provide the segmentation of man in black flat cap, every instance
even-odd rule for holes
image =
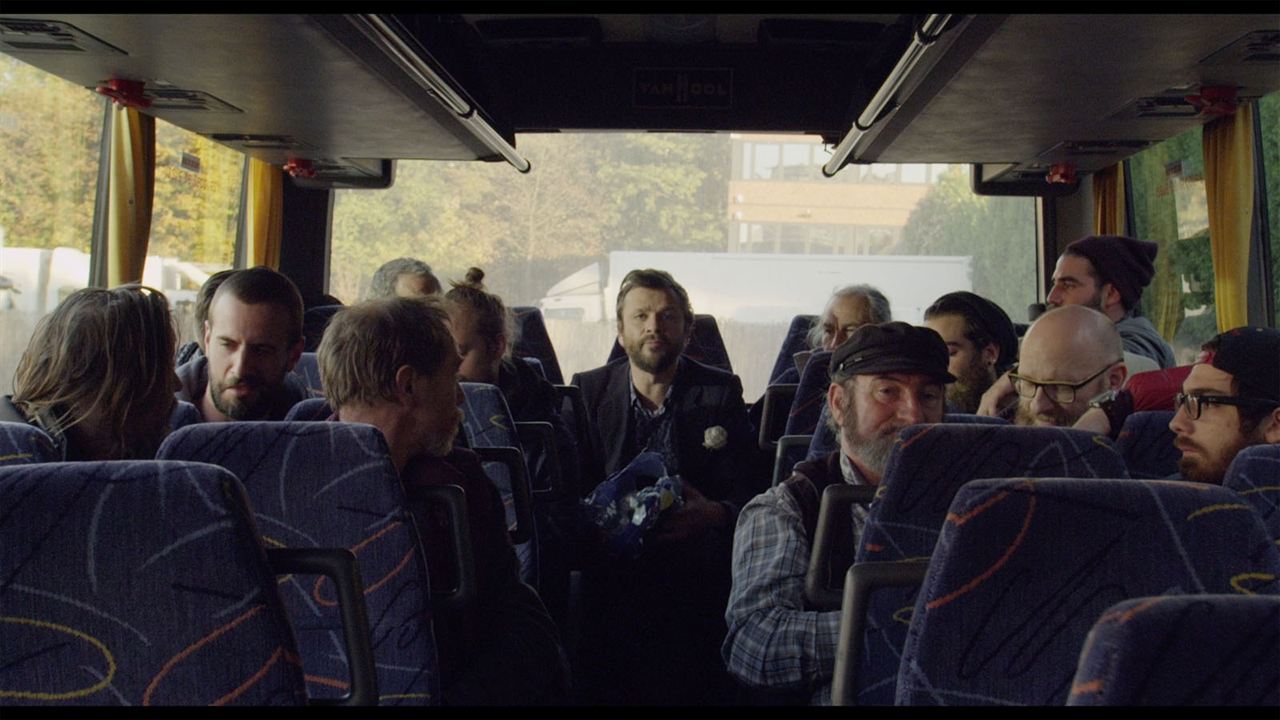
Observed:
[[[977,413],[983,393],[1018,359],[1018,339],[1013,324],[1003,309],[989,300],[966,290],[944,294],[925,310],[923,325],[937,332],[945,341],[950,357],[948,370],[957,379],[947,389],[948,411],[962,413]]]
[[[1083,305],[1102,312],[1114,323],[1122,338],[1126,351],[1151,358],[1163,369],[1175,365],[1172,349],[1148,320],[1134,312],[1144,290],[1154,275],[1154,261],[1158,251],[1157,244],[1122,236],[1101,235],[1084,237],[1070,244],[1058,259],[1053,276],[1053,287],[1047,298],[1048,306]]]
[[[881,481],[889,455],[899,431],[913,424],[942,421],[946,384],[956,380],[948,371],[948,349],[936,331],[899,322],[862,326],[833,352],[828,400],[832,427],[838,434],[841,447],[827,457],[798,464],[789,480],[753,498],[740,512],[733,543],[733,585],[725,615],[729,630],[721,652],[730,673],[747,686],[815,704],[830,704],[840,611],[817,611],[806,603],[803,592],[820,497],[827,486],[838,483],[876,487]],[[855,505],[849,528],[856,540],[838,545],[852,549],[865,524],[866,509]]]
[[[1228,466],[1243,448],[1255,445],[1280,443],[1280,330],[1255,327],[1241,327],[1218,335],[1202,346],[1202,352],[1185,381],[1176,402],[1177,410],[1168,427],[1176,434],[1175,445],[1182,453],[1179,463],[1180,474],[1186,480],[1216,484],[1222,484]]]

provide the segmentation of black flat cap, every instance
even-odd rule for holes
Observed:
[[[926,375],[944,383],[951,383],[957,379],[948,372],[949,357],[946,344],[938,333],[928,328],[913,326],[903,322],[893,322],[864,325],[856,330],[851,337],[833,351],[830,366],[831,376],[888,373],[894,372]]]

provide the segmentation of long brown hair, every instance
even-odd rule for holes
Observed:
[[[452,288],[445,296],[448,303],[454,308],[464,308],[469,310],[475,323],[476,332],[492,348],[496,346],[499,338],[505,338],[507,342],[505,355],[509,356],[515,343],[514,319],[499,296],[486,290],[483,284],[484,270],[473,266],[468,271],[463,282],[451,281]]]
[[[15,370],[13,403],[45,429],[59,436],[92,415],[104,416],[110,425],[113,451],[119,457],[131,457],[134,444],[128,431],[133,417],[151,410],[161,390],[172,391],[176,332],[166,297],[154,288],[133,284],[110,289],[86,288],[72,293],[39,323]]]

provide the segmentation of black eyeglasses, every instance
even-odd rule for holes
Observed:
[[[1122,360],[1116,360],[1108,364],[1087,378],[1079,382],[1073,383],[1058,381],[1040,381],[1017,374],[1017,365],[1009,372],[1009,377],[1013,382],[1015,389],[1020,396],[1029,399],[1034,398],[1039,388],[1044,388],[1047,396],[1054,402],[1061,405],[1073,403],[1076,398],[1076,391],[1094,380]]]
[[[1241,407],[1258,407],[1262,406],[1275,407],[1280,406],[1280,403],[1263,399],[1226,396],[1177,393],[1175,397],[1175,412],[1184,408],[1190,420],[1198,420],[1201,416],[1204,405],[1214,404]]]

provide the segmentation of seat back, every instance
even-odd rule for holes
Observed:
[[[553,384],[564,384],[563,374],[540,309],[532,306],[517,306],[511,308],[516,326],[516,337],[513,347],[513,355],[517,357],[537,359],[541,364],[547,379]]]
[[[734,372],[717,323],[713,315],[695,314],[693,329],[683,355],[694,360],[730,372]],[[627,356],[616,337],[606,363],[611,363],[622,360]]]
[[[346,547],[356,555],[364,582],[378,675],[380,704],[437,704],[439,677],[434,637],[430,620],[430,582],[418,529],[382,434],[372,426],[352,423],[278,422],[246,422],[194,424],[174,432],[163,443],[157,457],[207,462],[229,469],[242,480],[267,547]],[[341,625],[333,599],[333,588],[326,581],[293,576],[281,588],[302,649],[308,692],[314,697],[337,697],[345,692],[346,660],[339,641]]]
[[[286,414],[283,420],[287,422],[310,422],[327,420],[333,413],[332,409],[325,398],[321,397],[303,399],[296,403]]]
[[[150,461],[39,463],[0,469],[0,515],[4,524],[4,541],[0,543],[0,688],[0,703],[91,705],[304,704],[306,699],[297,648],[240,483],[227,470],[197,463]]]
[[[772,384],[789,368],[793,367],[793,357],[795,353],[809,349],[808,340],[808,334],[812,326],[818,320],[818,315],[795,315],[791,321],[769,376],[768,384]]]
[[[866,526],[858,544],[854,562],[911,560],[930,557],[947,518],[949,506],[959,489],[970,481],[989,478],[1040,477],[1127,478],[1122,457],[1107,438],[1089,432],[1063,428],[1046,428],[974,423],[964,424],[914,425],[902,431],[890,455],[876,502],[871,505]],[[892,704],[900,655],[916,594],[915,587],[887,587],[870,594],[857,674],[852,685],[860,704]],[[830,577],[843,578],[844,568],[836,568]]]
[[[1154,479],[1167,477],[1177,472],[1181,453],[1172,445],[1176,435],[1168,427],[1174,413],[1170,411],[1146,411],[1133,413],[1126,418],[1117,440],[1117,444],[1132,477]]]
[[[1123,601],[1107,609],[1091,628],[1079,660],[1067,705],[1184,706],[1194,705],[1280,707],[1280,596],[1207,595],[1145,597]]]
[[[477,451],[488,448],[511,448],[518,452],[524,472],[507,464],[490,460],[482,454],[483,465],[486,473],[493,482],[503,502],[508,528],[512,532],[517,556],[520,561],[522,579],[536,588],[538,563],[536,535],[531,518],[532,508],[527,506],[532,493],[528,486],[529,468],[524,460],[523,449],[514,420],[501,390],[496,386],[484,383],[462,382],[463,396],[463,428],[468,446]],[[524,488],[516,487],[523,482]]]
[[[784,434],[814,434],[822,408],[826,405],[827,390],[830,385],[829,363],[831,355],[829,351],[813,352],[813,354],[805,365],[788,418]]]
[[[824,403],[819,415],[818,421],[806,459],[812,459],[824,457],[838,447],[838,440],[836,434],[829,426],[827,421],[830,414],[829,406]],[[945,413],[942,422],[946,424],[1010,425],[1010,423],[1002,418],[972,414],[956,413]]]
[[[0,466],[17,465],[50,462],[56,459],[53,441],[45,432],[30,424],[17,422],[0,422]]]
[[[318,347],[328,323],[337,312],[343,309],[344,305],[324,305],[309,308],[305,310],[303,318],[304,350],[308,352],[314,352]]]
[[[301,377],[309,392],[313,395],[319,396],[324,393],[319,370],[316,352],[303,352],[294,368],[293,372]]]
[[[951,505],[912,615],[898,676],[896,703],[914,705],[961,704],[1062,705],[1067,701],[1082,646],[1091,627],[1109,607],[1123,600],[1152,595],[1221,594],[1276,594],[1280,589],[1280,554],[1255,513],[1226,488],[1180,481],[1017,478],[973,481],[960,489]]]
[[[198,408],[194,404],[186,401],[178,400],[170,416],[170,431],[192,424],[203,422]]]
[[[1243,448],[1229,466],[1224,478],[1224,486],[1231,489],[1247,500],[1259,514],[1271,537],[1280,544],[1280,445],[1266,444]]]

